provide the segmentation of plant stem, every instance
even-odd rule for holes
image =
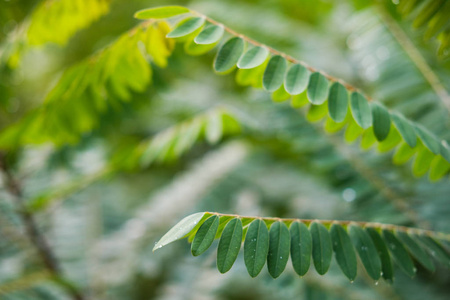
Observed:
[[[57,259],[49,245],[44,235],[40,231],[32,214],[26,209],[23,197],[22,187],[18,181],[16,180],[8,167],[5,154],[0,153],[0,169],[4,175],[5,185],[8,191],[13,197],[17,207],[19,215],[24,225],[26,233],[31,243],[36,249],[44,265],[53,276],[56,282],[68,292],[74,300],[81,300],[85,299],[81,292],[75,287],[62,280],[61,271],[58,260]]]

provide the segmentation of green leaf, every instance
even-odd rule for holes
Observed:
[[[267,259],[268,269],[269,273],[273,278],[277,278],[284,270],[286,266],[289,256],[290,246],[290,237],[289,230],[283,222],[277,221],[271,225],[269,235],[270,235],[269,244],[269,249]]]
[[[265,62],[269,54],[268,48],[256,46],[247,51],[239,60],[237,64],[237,67],[241,69],[251,69],[259,66]]]
[[[224,26],[210,25],[206,27],[194,38],[194,42],[197,44],[204,45],[214,44],[218,42],[221,38],[223,36],[224,30]]]
[[[219,272],[224,273],[230,270],[236,259],[238,255],[241,245],[242,241],[243,229],[241,220],[239,218],[235,218],[230,221],[226,225],[219,242],[217,254],[217,265]]]
[[[181,239],[191,232],[200,221],[206,213],[201,212],[200,213],[196,213],[188,216],[183,219],[168,231],[154,246],[153,251],[154,251],[174,241]]]
[[[309,100],[312,104],[319,105],[323,103],[324,103],[327,98],[328,94],[328,86],[329,82],[328,81],[323,75],[318,72],[314,72],[310,77],[308,86],[307,91],[307,95]]]
[[[251,223],[249,227],[245,238],[244,247],[244,259],[245,265],[250,276],[255,277],[260,273],[266,261],[268,255],[269,247],[269,232],[265,223],[261,219],[256,219]]]
[[[357,273],[357,261],[356,256],[353,245],[346,231],[342,226],[337,224],[333,224],[330,230],[331,237],[336,260],[342,271],[345,275],[350,281],[354,281]]]
[[[380,153],[383,153],[391,150],[397,146],[398,144],[402,142],[402,139],[398,131],[395,127],[391,127],[391,128],[388,135],[386,139],[379,143],[377,148]]]
[[[308,70],[303,66],[299,64],[293,64],[289,69],[286,75],[284,83],[285,88],[288,93],[292,95],[297,95],[305,91],[308,85],[310,74],[309,70]]]
[[[208,44],[199,44],[195,43],[193,39],[189,39],[184,45],[184,49],[186,53],[193,56],[197,56],[202,55],[208,52],[213,49],[216,45],[218,43]]]
[[[371,128],[369,128],[364,131],[362,136],[361,143],[360,145],[363,150],[368,150],[372,145],[376,143],[377,140],[375,136],[373,131],[373,127]]]
[[[210,113],[207,118],[205,136],[206,134],[206,139],[210,144],[214,144],[218,142],[222,137],[223,133],[222,119],[220,114],[216,113]]]
[[[338,82],[334,82],[329,91],[328,100],[328,105],[330,117],[336,122],[342,122],[345,118],[347,114],[348,106],[348,96],[347,89],[343,85]]]
[[[421,146],[415,158],[413,165],[413,175],[417,177],[420,177],[426,174],[430,167],[432,161],[435,156],[432,152],[428,150],[428,148]]]
[[[186,13],[191,12],[187,8],[179,6],[163,6],[161,7],[157,7],[149,9],[144,9],[139,11],[134,14],[134,17],[138,19],[160,19],[172,17],[177,15]]]
[[[325,128],[324,126],[325,131],[332,134],[337,132],[343,129],[347,123],[345,119],[343,122],[338,123],[334,121],[331,117],[328,117],[325,123]]]
[[[440,146],[440,152],[442,157],[449,163],[450,163],[450,147],[447,142],[447,141],[442,140]]]
[[[379,279],[381,275],[381,261],[374,243],[368,233],[358,226],[352,225],[349,228],[349,233],[353,243],[369,276],[375,280]]]
[[[435,156],[431,163],[430,169],[429,178],[432,181],[437,181],[447,174],[448,172],[449,174],[450,167],[450,163],[449,163],[441,156]]]
[[[204,221],[198,230],[195,236],[191,245],[191,252],[195,257],[203,253],[210,247],[214,240],[219,224],[219,218],[217,215],[213,215]]]
[[[378,141],[382,141],[386,139],[390,131],[391,124],[390,115],[386,108],[380,104],[376,103],[372,103],[372,108],[371,106],[372,111],[373,127],[374,134]]]
[[[448,268],[450,268],[450,255],[444,248],[444,247],[437,242],[432,238],[428,236],[422,235],[416,235],[416,237],[426,248],[429,253],[441,264]]]
[[[366,230],[370,236],[378,252],[381,261],[382,269],[382,277],[389,282],[393,282],[394,278],[394,273],[392,261],[388,250],[386,244],[378,232],[375,228],[368,227]]]
[[[285,88],[283,86],[279,86],[281,87],[276,90],[276,91],[271,94],[271,97],[274,102],[283,102],[291,98],[291,96],[290,94],[286,92]]]
[[[291,107],[295,108],[299,108],[304,106],[308,104],[309,102],[308,98],[307,97],[307,93],[305,92],[300,93],[302,94],[294,95],[292,98],[291,103]]]
[[[372,124],[372,117],[371,110],[369,104],[367,100],[364,96],[357,92],[353,92],[351,96],[351,106],[350,104],[352,115],[357,124],[362,128],[365,129],[369,128]]]
[[[324,275],[328,270],[331,262],[332,256],[332,244],[330,234],[325,226],[317,222],[313,222],[310,226],[310,230],[312,238],[312,254],[314,265],[316,270],[320,275]]]
[[[416,133],[423,143],[429,150],[435,154],[440,154],[440,147],[439,143],[434,135],[422,126],[417,124],[416,123],[415,129]]]
[[[198,29],[204,24],[205,20],[204,18],[200,17],[189,17],[179,22],[173,30],[166,35],[167,38],[176,38],[183,37],[193,32]]]
[[[404,142],[400,144],[400,145],[397,149],[395,155],[394,153],[393,160],[394,164],[400,165],[405,163],[416,153],[417,149],[418,148],[412,148],[405,142]]]
[[[410,235],[406,233],[401,231],[397,231],[396,234],[400,241],[404,244],[406,248],[413,257],[423,266],[430,271],[433,272],[435,271],[435,267],[433,262],[429,255],[428,254],[414,239],[410,237]]]
[[[214,69],[218,72],[225,72],[229,70],[235,66],[239,59],[244,49],[244,42],[241,38],[237,37],[233,37],[226,42],[219,50],[214,63]]]
[[[263,85],[264,89],[270,92],[276,91],[283,83],[287,66],[287,63],[284,57],[278,55],[271,57],[269,61],[263,76]]]
[[[346,129],[344,136],[346,142],[351,143],[355,141],[363,132],[364,130],[356,123],[354,119],[350,119],[349,123]]]
[[[297,221],[291,224],[290,229],[291,243],[290,241],[291,249],[291,258],[294,270],[298,275],[303,276],[306,274],[309,269],[312,252],[312,239],[311,234],[305,224]]]
[[[413,262],[403,245],[395,236],[391,231],[385,229],[383,232],[383,238],[385,239],[387,246],[392,254],[395,260],[399,266],[408,276],[413,277],[415,276],[416,270],[414,266]]]
[[[306,116],[307,120],[312,123],[317,122],[321,120],[325,117],[327,116],[328,110],[328,105],[325,101],[323,104],[319,105],[310,105],[308,112]]]
[[[416,147],[417,141],[417,136],[413,126],[412,127],[411,123],[407,120],[401,115],[397,113],[392,113],[394,114],[391,114],[392,119],[395,126],[398,130],[400,134],[407,144],[412,148]]]

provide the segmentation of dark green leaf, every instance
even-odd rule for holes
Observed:
[[[328,86],[329,82],[328,81],[323,75],[318,72],[314,72],[310,77],[308,86],[307,91],[308,98],[311,103],[317,105],[324,103],[327,98],[328,94]]]
[[[219,50],[214,63],[214,69],[218,72],[224,72],[229,70],[235,66],[239,59],[244,49],[244,42],[240,37],[235,37],[228,40]]]
[[[435,267],[433,262],[432,260],[426,251],[412,238],[406,233],[401,231],[397,231],[396,234],[400,241],[404,244],[406,248],[413,257],[423,266],[430,271],[433,272],[435,271]]]
[[[263,85],[264,89],[270,92],[276,91],[283,83],[287,66],[287,63],[284,57],[277,55],[272,57],[269,61],[263,76]]]
[[[261,219],[256,219],[251,223],[249,227],[245,238],[244,249],[244,259],[246,267],[248,272],[251,277],[255,277],[259,274],[263,267],[266,261],[268,255],[269,247],[269,232],[265,223]]]
[[[329,92],[328,101],[328,105],[330,117],[336,122],[342,122],[345,118],[347,113],[348,107],[348,96],[347,89],[343,85],[336,81],[331,87]]]
[[[428,236],[422,235],[416,235],[417,239],[424,245],[429,253],[441,264],[447,267],[448,268],[450,268],[450,254],[445,250],[443,246],[438,243],[432,238]]]
[[[306,274],[310,266],[310,262],[312,253],[312,238],[310,233],[306,225],[302,223],[298,222],[293,222],[290,227],[291,245],[291,258],[294,270],[298,275],[303,276]]]
[[[346,231],[342,226],[337,224],[333,224],[330,230],[331,237],[336,260],[342,271],[345,275],[350,281],[354,281],[357,273],[357,263],[356,256],[353,245]]]
[[[417,141],[417,136],[415,131],[414,128],[409,121],[405,119],[402,115],[396,113],[392,113],[394,114],[391,114],[392,119],[395,126],[398,130],[400,134],[408,145],[412,148],[416,147]]]
[[[321,275],[325,274],[328,270],[331,262],[332,256],[332,244],[330,235],[326,227],[319,223],[313,222],[310,227],[310,230],[312,238],[312,255],[315,268],[317,272]]]
[[[354,119],[359,126],[364,129],[365,129],[369,128],[372,124],[372,117],[371,110],[369,104],[367,100],[364,96],[357,92],[353,92],[351,96],[351,106],[350,104],[352,114]]]
[[[268,48],[256,46],[248,50],[239,60],[237,64],[237,67],[241,69],[251,69],[259,66],[265,62],[269,54]]]
[[[134,17],[140,19],[151,19],[149,18],[158,19],[167,18],[175,16],[181,14],[190,12],[189,11],[189,9],[179,6],[164,6],[162,7],[156,7],[154,8],[141,10],[135,13]]]
[[[268,269],[269,273],[273,278],[277,278],[284,270],[286,266],[289,257],[290,245],[290,237],[289,230],[283,222],[277,221],[271,225],[270,229],[269,250],[267,258]]]
[[[204,211],[200,213],[196,213],[188,216],[183,219],[170,229],[154,246],[153,251],[154,251],[172,242],[180,239],[184,237],[194,229],[197,224],[198,224],[205,214]]]
[[[241,220],[239,218],[235,218],[228,222],[224,229],[221,237],[219,241],[218,249],[217,254],[217,265],[219,272],[224,273],[230,270],[236,259],[238,255],[241,245],[242,241],[243,229]]]
[[[369,276],[375,280],[379,279],[381,275],[381,261],[374,243],[368,233],[358,226],[352,225],[349,228],[349,233],[353,243]]]
[[[194,41],[196,44],[200,44],[205,45],[214,44],[220,40],[223,35],[224,31],[224,26],[211,25],[206,27],[195,37]]]
[[[168,38],[177,38],[185,36],[193,32],[199,28],[204,24],[205,20],[204,18],[198,17],[191,17],[184,20],[180,21],[174,29],[165,36]]]
[[[387,246],[392,254],[395,260],[399,266],[408,276],[413,277],[415,276],[416,270],[412,260],[409,255],[402,243],[398,240],[392,232],[388,230],[383,230],[383,238],[385,239]]]
[[[389,133],[391,125],[390,115],[386,108],[380,104],[374,103],[373,102],[371,109],[372,109],[373,127],[374,134],[378,141],[382,141],[385,140]]]
[[[385,242],[384,242],[382,238],[375,228],[370,228],[370,227],[366,229],[366,230],[372,239],[373,242],[378,252],[378,254],[380,258],[382,266],[382,277],[386,280],[390,282],[393,282],[394,278],[394,272],[391,258]]]
[[[299,64],[293,64],[290,68],[286,75],[284,85],[287,92],[292,95],[297,95],[303,92],[307,87],[309,79],[310,73],[305,67]]]
[[[191,252],[195,257],[203,253],[210,247],[214,240],[219,224],[219,218],[216,214],[206,219],[203,223],[198,230],[191,245]]]
[[[440,146],[438,141],[436,137],[430,132],[422,126],[417,124],[416,123],[415,129],[416,133],[423,143],[429,150],[435,154],[440,154]]]

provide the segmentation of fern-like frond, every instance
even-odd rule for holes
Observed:
[[[163,37],[169,32],[169,26],[165,21],[159,22],[146,22],[123,34],[113,43],[87,59],[65,71],[56,85],[48,94],[43,105],[26,116],[19,122],[6,129],[0,137],[0,148],[10,148],[26,144],[37,144],[47,142],[51,142],[57,145],[72,144],[77,142],[82,134],[90,131],[97,127],[101,117],[107,110],[120,110],[122,103],[130,101],[132,92],[142,92],[151,82],[151,67],[145,55],[150,55],[155,64],[164,67],[167,63],[167,58],[173,50],[173,42],[167,40]]]
[[[346,277],[352,281],[357,277],[357,253],[370,278],[377,280],[383,277],[387,281],[394,281],[394,271],[391,256],[397,264],[409,277],[414,277],[416,270],[415,262],[430,271],[436,270],[432,258],[445,267],[450,268],[450,253],[441,245],[442,241],[450,241],[450,235],[442,233],[406,227],[376,223],[366,223],[349,221],[325,220],[288,219],[262,217],[253,217],[205,212],[199,212],[186,217],[173,227],[157,242],[153,250],[157,250],[174,241],[185,238],[191,243],[191,252],[195,257],[208,250],[215,240],[219,239],[217,254],[217,267],[221,273],[227,272],[235,262],[243,241],[244,245],[244,260],[249,276],[256,277],[267,262],[268,272],[274,279],[284,271],[290,255],[295,272],[301,276],[306,274],[312,261],[317,272],[322,275],[327,273],[334,253],[335,260]]]
[[[402,115],[390,111],[381,104],[373,101],[353,86],[317,70],[294,58],[246,37],[199,13],[191,10],[192,15],[181,20],[167,36],[169,39],[184,43],[186,52],[197,54],[207,52],[218,43],[218,39],[214,39],[210,49],[198,41],[212,34],[212,27],[223,28],[232,36],[219,47],[214,63],[214,70],[220,74],[227,74],[238,68],[236,79],[237,83],[245,86],[250,85],[256,88],[262,88],[271,93],[274,102],[281,102],[291,99],[291,107],[298,108],[308,105],[307,118],[310,122],[317,122],[326,118],[325,128],[327,132],[334,133],[346,128],[345,137],[347,142],[351,143],[363,136],[362,148],[367,149],[377,144],[379,152],[385,152],[397,147],[397,151],[394,157],[394,163],[406,163],[414,154],[413,174],[418,177],[425,175],[429,171],[430,180],[437,180],[450,172],[450,148],[446,142],[439,139],[422,126],[406,119]],[[136,17],[142,18],[162,8],[153,8],[136,13]]]
[[[45,0],[38,4],[29,18],[25,20],[23,24],[19,25],[17,30],[12,32],[0,49],[0,62],[6,62],[10,67],[14,68],[19,64],[22,53],[29,47],[42,45],[48,43],[55,43],[61,46],[66,44],[69,39],[77,32],[87,27],[109,11],[110,0]]]

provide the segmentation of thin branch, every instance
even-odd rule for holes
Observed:
[[[337,224],[345,226],[352,225],[357,225],[361,227],[367,227],[379,229],[393,230],[398,231],[405,232],[411,234],[426,235],[437,239],[450,241],[450,234],[445,233],[441,232],[433,231],[410,227],[388,224],[373,222],[366,222],[343,220],[332,220],[310,219],[288,218],[269,217],[247,216],[243,216],[235,214],[226,214],[214,212],[205,212],[205,214],[215,215],[219,216],[227,216],[244,219],[259,219],[265,221],[267,220],[275,222],[278,221],[291,223],[296,221],[307,224],[314,222],[330,226],[334,224]]]
[[[203,18],[207,21],[213,24],[224,28],[224,30],[234,36],[239,37],[251,44],[255,46],[262,47],[268,49],[268,51],[274,55],[279,55],[283,57],[288,61],[295,64],[299,64],[303,66],[312,72],[318,72],[331,81],[341,83],[347,90],[352,91],[357,91],[364,94],[361,90],[350,84],[346,82],[341,79],[334,77],[320,70],[314,68],[310,66],[306,63],[302,61],[296,59],[291,56],[286,54],[266,45],[256,41],[246,36],[231,29],[223,24],[200,13],[196,11],[191,10],[192,13],[199,16]],[[370,101],[372,100],[370,96],[365,95],[366,99]]]
[[[60,266],[57,259],[44,236],[38,228],[33,215],[26,209],[23,197],[22,188],[20,184],[14,177],[7,164],[6,157],[3,153],[0,153],[0,170],[4,173],[5,184],[7,189],[14,199],[18,210],[18,213],[24,225],[26,233],[30,241],[34,246],[44,265],[49,272],[53,275],[60,286],[64,287],[74,300],[82,300],[86,298],[73,286],[66,281],[62,279]]]
[[[439,78],[434,72],[428,64],[421,53],[403,30],[389,14],[386,10],[382,5],[377,5],[378,9],[380,13],[380,17],[392,35],[403,49],[430,85],[442,102],[450,113],[450,96],[448,92],[444,86],[441,82]]]

